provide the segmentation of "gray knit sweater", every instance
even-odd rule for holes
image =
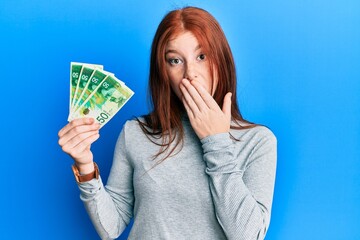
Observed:
[[[228,133],[217,134],[199,140],[192,128],[188,119],[184,118],[183,123],[185,134],[183,148],[178,154],[169,158],[151,170],[145,173],[155,162],[150,158],[159,151],[159,147],[150,141],[142,131],[136,120],[127,121],[124,126],[116,145],[112,167],[106,186],[103,185],[101,178],[78,184],[80,189],[80,196],[98,233],[102,239],[113,239],[118,237],[134,217],[134,222],[128,239],[155,240],[161,239],[172,240],[190,239],[194,240],[241,239],[264,239],[269,225],[274,186],[277,154],[277,141],[272,132],[267,128],[260,126],[244,130],[231,130],[231,134],[241,141],[235,141],[229,137]]]

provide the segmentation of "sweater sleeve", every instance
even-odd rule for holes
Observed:
[[[78,184],[80,191],[80,198],[83,202],[93,224],[101,239],[115,239],[120,235],[129,223],[133,215],[133,207],[134,201],[132,179],[133,169],[127,158],[125,144],[125,126],[117,141],[115,149],[113,162],[107,184],[104,188],[101,178]]]
[[[228,133],[223,133],[209,136],[201,140],[204,154],[204,159],[207,166],[205,170],[209,177],[209,183],[217,218],[228,239],[242,239],[246,240],[259,239],[264,239],[269,225],[274,187],[276,166],[277,150],[277,142],[275,137],[269,129],[261,128],[264,130],[257,133],[247,141],[235,141],[231,140]]]

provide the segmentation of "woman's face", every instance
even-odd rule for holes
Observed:
[[[181,82],[184,77],[190,81],[196,80],[206,89],[209,94],[213,95],[215,91],[217,83],[216,77],[212,82],[212,75],[209,66],[209,62],[206,55],[201,47],[198,42],[196,37],[189,31],[185,31],[179,35],[175,38],[169,41],[166,47],[166,70],[169,77],[172,89],[179,98],[180,99],[182,98],[182,94],[179,86]]]

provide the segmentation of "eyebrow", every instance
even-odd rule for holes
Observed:
[[[177,53],[179,52],[173,49],[168,49],[165,53],[165,55],[169,53]],[[201,46],[199,45],[193,50],[196,51],[199,49],[201,49]]]

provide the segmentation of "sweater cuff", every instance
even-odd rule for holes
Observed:
[[[206,171],[207,174],[214,174],[219,173],[224,174],[237,172],[241,172],[239,166],[236,162],[236,158],[234,155],[234,143],[230,137],[229,133],[221,133],[212,135],[205,138],[201,139],[202,146],[204,154],[203,156],[207,166]]]
[[[219,150],[227,147],[231,145],[232,143],[232,141],[228,132],[224,133],[220,133],[208,136],[200,140],[201,141],[204,152],[205,153]]]
[[[92,200],[101,189],[102,187],[103,189],[103,185],[102,180],[100,175],[98,179],[95,179],[95,178],[89,181],[85,182],[77,183],[80,190],[80,196],[81,200],[86,201]]]

